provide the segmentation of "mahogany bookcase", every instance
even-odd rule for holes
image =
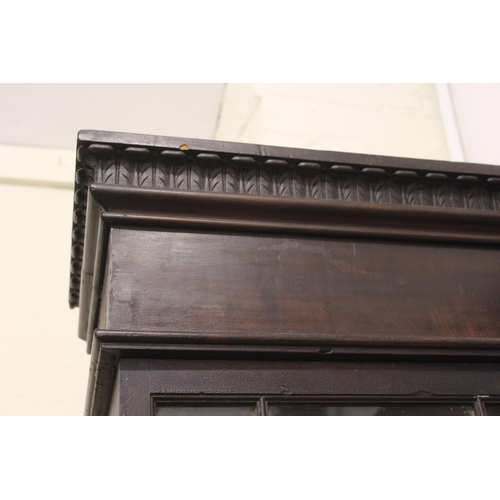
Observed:
[[[498,296],[500,276],[500,167],[484,165],[377,156],[96,131],[81,131],[78,136],[71,261],[70,306],[80,308],[79,337],[86,341],[91,358],[86,415],[174,415],[178,414],[275,415],[480,415],[500,413],[500,302]]]

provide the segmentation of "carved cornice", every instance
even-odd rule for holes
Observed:
[[[210,141],[199,141],[90,131],[79,133],[76,170],[71,262],[70,307],[78,306],[82,265],[88,191],[91,183],[150,189],[251,195],[369,204],[475,211],[500,212],[500,168],[489,166],[339,153],[277,148]]]

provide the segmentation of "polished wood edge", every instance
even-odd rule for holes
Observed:
[[[94,330],[97,326],[101,294],[106,266],[107,252],[110,228],[106,221],[102,219],[103,208],[90,195],[87,210],[87,229],[85,233],[85,243],[79,264],[81,276],[78,295],[79,305],[78,336],[87,342],[87,352],[90,353]]]
[[[468,339],[424,337],[415,337],[402,340],[394,336],[372,339],[364,337],[356,338],[325,334],[321,335],[310,333],[278,333],[272,334],[250,333],[188,332],[156,332],[95,330],[95,338],[102,343],[105,349],[116,353],[128,351],[171,351],[251,353],[260,354],[272,353],[281,355],[302,354],[312,355],[323,358],[330,356],[345,355],[366,355],[378,357],[390,355],[423,357],[432,356],[449,356],[468,357],[487,356],[496,358],[500,356],[500,339]]]
[[[296,198],[316,201],[333,200],[374,205],[412,206],[441,208],[452,207],[458,211],[500,211],[500,168],[495,166],[354,154],[210,141],[94,131],[81,131],[78,137],[73,220],[71,269],[69,302],[71,307],[79,306],[80,280],[85,232],[88,189],[92,183],[138,187],[147,191],[155,187],[196,192],[237,192],[240,196],[252,192],[264,198]]]
[[[322,236],[332,236],[343,235],[349,237],[374,238],[492,244],[500,244],[500,212],[472,211],[426,207],[396,206],[286,198],[276,198],[247,195],[184,192],[167,190],[144,190],[139,188],[93,184],[90,188],[90,193],[104,209],[102,217],[107,222],[122,225],[141,225],[146,227],[201,228],[206,230],[223,231],[265,232],[279,234],[304,234]]]
[[[308,404],[335,402],[335,404],[344,403],[368,403],[374,401],[374,394],[360,394],[348,395],[330,394],[326,395],[306,394],[295,395],[283,394],[246,394],[238,395],[226,394],[207,394],[187,395],[183,393],[181,394],[151,394],[154,406],[158,403],[163,404],[174,404],[180,402],[184,403],[189,402],[197,403],[214,402],[253,402],[257,405],[261,399],[265,398],[266,402],[274,403],[279,402],[296,403],[304,403],[306,400]],[[384,403],[427,403],[429,404],[447,402],[448,403],[462,403],[474,405],[479,399],[480,402],[482,398],[474,395],[454,394],[456,395],[425,393],[420,394],[406,394],[392,395],[384,394],[375,396],[377,402]],[[492,396],[491,400],[497,401],[498,397]]]
[[[93,336],[91,353],[91,357],[84,414],[86,416],[103,416],[107,415],[111,398],[118,359],[116,355],[103,348],[101,343]]]
[[[360,347],[338,346],[326,349],[301,346],[252,346],[220,345],[216,346],[204,344],[161,344],[139,343],[112,343],[104,342],[102,349],[117,356],[133,356],[157,358],[169,358],[173,356],[196,357],[227,358],[233,359],[237,358],[274,359],[339,360],[353,360],[357,359],[388,360],[398,361],[412,359],[410,360],[428,361],[438,358],[444,360],[470,360],[474,359],[489,360],[498,360],[500,356],[500,350],[482,349],[438,348],[372,347]]]

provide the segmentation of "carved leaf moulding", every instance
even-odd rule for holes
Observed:
[[[109,145],[93,144],[79,147],[76,180],[77,188],[86,188],[92,182],[161,189],[178,189],[294,197],[408,205],[497,210],[494,193],[500,189],[500,178],[480,178],[473,176],[446,174],[435,172],[419,172],[389,168],[355,168],[345,165],[311,163],[294,160],[255,158],[224,154],[213,154],[168,150],[156,151],[145,148],[130,147],[120,150]]]
[[[402,169],[395,167],[371,167],[360,163],[349,165],[326,161],[314,162],[291,158],[281,158],[195,150],[184,151],[158,147],[144,147],[97,143],[81,143],[78,148],[76,169],[71,261],[70,300],[71,307],[78,307],[82,261],[88,187],[93,182],[98,183],[158,189],[168,189],[300,198],[378,204],[401,205],[472,210],[500,211],[500,177],[435,171]]]

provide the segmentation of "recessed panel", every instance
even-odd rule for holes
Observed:
[[[473,405],[428,404],[378,404],[371,403],[366,405],[336,405],[314,404],[268,404],[268,415],[273,416],[474,416]]]
[[[486,403],[484,404],[486,411],[486,415],[491,416],[500,416],[500,405],[499,401],[494,403]]]
[[[205,405],[179,405],[157,404],[156,409],[156,416],[256,416],[257,414],[256,405]]]

